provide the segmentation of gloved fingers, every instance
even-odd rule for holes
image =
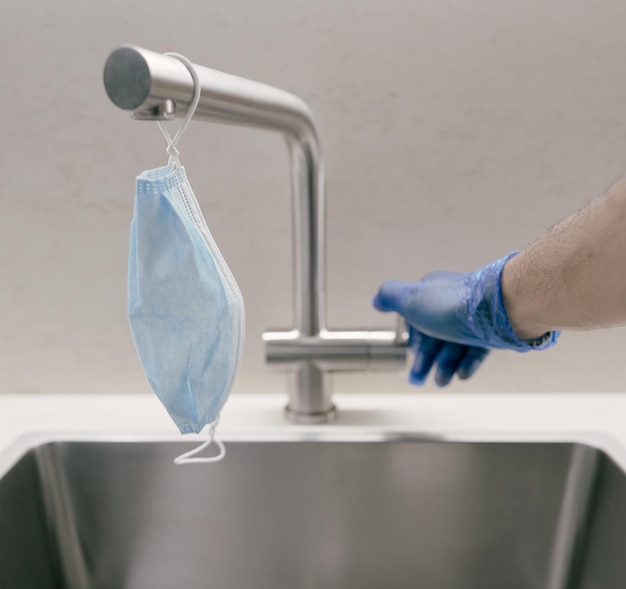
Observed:
[[[394,280],[388,280],[382,284],[378,292],[373,300],[373,306],[378,310],[384,312],[394,311],[404,315],[405,307],[404,300],[406,296],[407,287],[410,283]]]
[[[409,382],[414,385],[423,385],[429,373],[437,358],[437,356],[444,343],[443,341],[423,334],[411,328],[411,347],[415,356],[409,377]]]
[[[435,375],[435,381],[438,386],[445,386],[450,383],[455,373],[462,379],[468,379],[475,373],[489,353],[489,349],[444,341],[426,335],[411,326],[409,341],[411,349],[415,357],[409,379],[410,383],[416,385],[423,385],[429,373],[435,364],[437,364],[437,371]]]
[[[437,370],[435,376],[435,381],[438,386],[443,387],[449,384],[464,358],[468,350],[468,346],[451,342],[446,342],[440,350],[437,356]]]
[[[489,349],[473,346],[469,346],[457,369],[457,373],[460,379],[469,379],[477,370],[490,352]]]

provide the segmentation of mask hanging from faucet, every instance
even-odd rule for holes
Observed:
[[[220,413],[229,395],[242,354],[244,335],[244,308],[241,293],[209,230],[180,161],[177,144],[192,118],[200,98],[200,84],[193,65],[184,56],[168,53],[185,64],[194,79],[195,95],[184,122],[173,138],[162,123],[157,122],[168,142],[169,161],[167,166],[143,172],[137,178],[135,202],[130,238],[128,281],[128,317],[136,349],[146,376],[152,388],[182,433],[198,433],[208,425],[208,439],[200,446],[176,458],[175,464],[218,461],[225,455],[224,445],[214,437]],[[195,456],[214,440],[220,450],[217,456],[206,458]]]

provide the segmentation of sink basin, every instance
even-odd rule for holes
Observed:
[[[427,440],[412,436],[345,438],[303,435],[282,439],[228,439],[226,460],[214,465],[175,466],[171,460],[192,444],[179,441],[58,440],[32,444],[0,479],[0,588],[5,589],[248,589],[311,589],[315,588],[386,589],[417,587],[428,589],[623,589],[626,585],[626,478],[621,468],[603,451],[582,443],[458,442]]]

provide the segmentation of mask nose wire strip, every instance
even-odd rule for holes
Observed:
[[[168,166],[173,164],[178,168],[181,166],[179,157],[180,153],[176,146],[192,119],[199,103],[201,94],[201,88],[199,78],[193,64],[184,56],[180,54],[170,52],[163,54],[176,58],[184,64],[191,74],[194,84],[194,96],[185,119],[175,134],[173,138],[163,122],[157,121],[158,126],[168,143],[166,150],[169,156]]]
[[[192,77],[194,84],[194,96],[185,119],[173,137],[165,126],[160,120],[156,122],[168,143],[166,151],[169,156],[168,166],[173,164],[179,169],[181,165],[179,157],[180,153],[176,146],[192,119],[199,103],[201,92],[201,88],[199,78],[193,64],[185,56],[172,52],[164,54],[175,58],[182,62],[188,69]],[[208,437],[201,445],[181,455],[174,459],[175,465],[199,463],[211,463],[220,461],[224,458],[226,451],[223,442],[215,437],[215,430],[219,421],[219,418],[209,426]],[[214,441],[219,451],[217,455],[208,457],[194,457],[199,453],[208,447]]]

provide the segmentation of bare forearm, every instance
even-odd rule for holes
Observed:
[[[529,247],[507,263],[502,274],[502,286],[505,305],[513,328],[520,339],[534,339],[553,329],[589,329],[626,324],[626,178],[610,188],[607,193],[551,229]]]

